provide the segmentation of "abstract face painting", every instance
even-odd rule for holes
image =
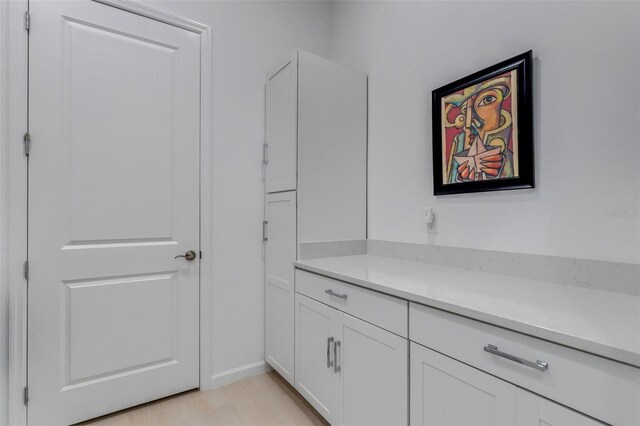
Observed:
[[[518,177],[517,156],[513,156],[517,149],[517,132],[511,131],[517,124],[517,112],[512,111],[513,100],[518,95],[511,90],[517,80],[516,75],[517,71],[513,71],[481,83],[468,87],[448,96],[442,98],[443,118],[442,124],[443,161],[443,181],[448,184],[470,181],[479,181],[504,178]]]
[[[532,187],[532,164],[524,166],[524,175],[521,165],[521,148],[523,135],[520,114],[524,112],[531,114],[522,106],[527,103],[519,84],[531,84],[523,80],[521,73],[526,72],[526,67],[516,67],[506,70],[499,68],[499,72],[482,71],[474,78],[467,77],[465,82],[456,82],[434,92],[434,102],[433,107],[438,109],[437,122],[434,118],[434,169],[438,169],[439,175],[434,175],[436,182],[436,196],[440,193],[470,192],[512,188],[514,184],[518,187]],[[523,139],[528,147],[532,139],[530,134]],[[521,178],[528,178],[531,172],[531,184],[524,183]],[[531,155],[525,161],[533,159]]]

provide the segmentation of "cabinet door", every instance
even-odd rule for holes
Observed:
[[[296,259],[296,196],[295,191],[267,195],[266,202],[267,237],[265,255],[265,358],[268,363],[289,382],[293,385],[294,348],[294,270],[292,262]]]
[[[513,425],[516,421],[516,387],[497,378],[412,342],[411,343],[410,389],[411,393],[410,416],[412,425]]]
[[[602,426],[603,424],[591,418],[525,390],[517,388],[517,425],[522,426],[538,426],[542,425],[553,426]]]
[[[268,193],[292,190],[296,189],[297,135],[297,54],[294,54],[283,66],[277,69],[267,77],[266,86],[266,121],[265,125],[267,149],[266,188]]]
[[[336,336],[339,329],[336,324],[339,311],[300,294],[296,293],[296,322],[295,387],[320,414],[332,424],[339,424],[339,405],[341,401],[339,375],[335,373],[334,345],[337,340]]]
[[[342,420],[337,424],[352,425],[408,425],[408,340],[349,315],[342,313],[340,344],[338,348],[337,359],[340,370],[343,392],[342,405]]]

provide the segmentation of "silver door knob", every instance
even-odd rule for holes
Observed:
[[[189,261],[193,261],[196,257],[196,252],[192,250],[188,250],[184,255],[178,255],[173,258],[177,259],[182,257]]]

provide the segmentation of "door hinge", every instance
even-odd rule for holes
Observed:
[[[23,391],[23,399],[24,405],[28,405],[29,400],[29,396],[28,387],[25,387]]]
[[[29,262],[27,261],[25,261],[23,267],[23,275],[25,280],[28,280],[29,278]]]
[[[29,132],[25,133],[23,137],[24,151],[24,155],[29,158],[31,146],[31,136]]]
[[[29,11],[25,11],[25,29],[28,33],[30,31],[31,21],[30,15]]]
[[[263,145],[263,164],[266,165],[268,164],[268,145],[269,144],[265,143]]]
[[[268,222],[267,220],[263,220],[263,242],[267,242],[268,240],[267,230]]]

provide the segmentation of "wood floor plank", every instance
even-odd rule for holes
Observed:
[[[203,398],[204,398],[208,401],[212,408],[217,408],[221,407],[225,405],[231,404],[232,400],[228,397],[223,388],[220,388],[212,390],[206,391],[201,392]]]
[[[209,391],[192,391],[159,400],[140,407],[103,417],[84,423],[84,425],[101,426],[263,426],[324,426],[329,425],[290,385],[275,372],[271,371],[264,374],[252,377]]]
[[[234,409],[238,417],[244,425],[265,425],[269,424],[268,418],[258,405],[255,398],[248,398],[241,401],[235,401],[233,404]]]
[[[238,415],[235,409],[234,404],[229,404],[214,410],[213,411],[207,420],[210,420],[210,425],[215,426],[243,426],[244,424]]]

